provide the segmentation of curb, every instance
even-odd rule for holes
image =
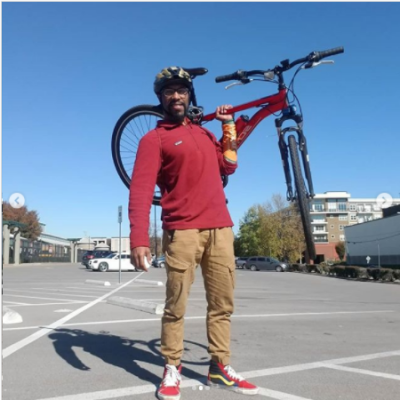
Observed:
[[[86,280],[85,283],[87,284],[91,284],[103,286],[111,286],[110,282],[106,281],[90,280]]]
[[[21,315],[8,307],[4,306],[3,309],[3,324],[14,324],[23,322]]]
[[[130,308],[141,311],[149,313],[158,315],[162,315],[164,311],[165,304],[159,304],[151,302],[144,300],[136,300],[134,299],[115,296],[116,297],[110,297],[107,301],[108,305],[109,304]]]
[[[133,282],[138,283],[142,283],[150,285],[163,286],[164,286],[163,282],[159,281],[148,280],[142,279],[137,279]]]

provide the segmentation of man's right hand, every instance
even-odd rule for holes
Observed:
[[[136,269],[146,271],[147,273],[148,269],[146,267],[144,259],[146,257],[150,265],[151,263],[151,255],[150,248],[146,247],[137,247],[131,250],[131,264],[133,264],[134,265]]]

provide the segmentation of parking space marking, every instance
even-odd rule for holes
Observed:
[[[14,306],[17,305],[29,305],[31,304],[25,303],[23,303],[11,301],[3,301],[4,304],[10,304]]]
[[[43,336],[48,334],[51,330],[55,329],[62,325],[66,322],[90,308],[118,291],[132,282],[144,273],[144,271],[134,278],[126,283],[106,294],[76,310],[64,317],[45,328],[39,330],[26,338],[19,341],[8,347],[3,350],[3,359],[4,359],[15,352],[35,341]]]
[[[312,399],[297,396],[282,392],[264,388],[262,388],[260,386],[258,394],[262,396],[270,397],[270,398],[278,400],[310,400]]]
[[[12,306],[14,307],[29,307],[40,306],[59,305],[78,304],[84,304],[90,302],[88,301],[83,301],[75,300],[77,301],[62,302],[46,303],[28,304],[21,303],[17,305]]]
[[[324,361],[301,364],[283,367],[272,368],[261,370],[257,370],[240,373],[244,378],[254,378],[307,370],[321,368],[327,365],[342,363],[348,363],[366,360],[396,356],[400,355],[400,350],[394,351],[364,355]],[[157,386],[148,384],[146,385],[129,387],[117,389],[77,394],[43,399],[39,400],[103,400],[154,392]],[[312,400],[293,395],[264,388],[260,388],[260,394],[278,400]],[[183,380],[181,384],[181,388],[187,388],[200,385],[204,385],[204,382],[192,379],[190,380]]]
[[[382,310],[380,311],[368,311],[336,312],[307,313],[298,313],[276,314],[241,315],[232,315],[232,318],[258,318],[263,317],[267,318],[274,317],[290,317],[316,315],[331,315],[350,314],[381,313],[386,313],[395,312],[392,310]],[[157,318],[134,319],[122,320],[96,321],[92,322],[83,322],[77,323],[63,324],[63,326],[73,326],[96,325],[100,325],[124,323],[149,322],[161,321],[161,316]],[[31,326],[29,327],[7,328],[3,328],[3,331],[37,329],[41,327],[37,326]],[[205,319],[207,317],[204,315],[200,316],[186,316],[185,321],[201,319]],[[60,303],[63,304],[69,304],[67,303]]]
[[[400,382],[400,375],[396,375],[392,374],[378,372],[367,370],[356,368],[338,365],[325,363],[321,365],[326,368],[333,369],[341,371],[356,373],[373,376],[378,377],[395,380],[399,380]]]
[[[76,294],[70,293],[68,290],[68,293],[63,293],[61,290],[57,289],[41,289],[41,292],[38,294],[46,294],[55,295],[59,294],[64,295],[79,297],[93,298],[97,298],[97,296],[91,295],[86,295]],[[32,290],[25,290],[22,292],[27,293],[32,293],[36,294],[38,292],[33,291],[33,287]],[[20,290],[12,290],[15,292],[22,291]],[[10,291],[10,289],[7,290]]]
[[[13,295],[5,294],[4,292],[3,296],[6,297],[19,297],[23,298],[38,299],[47,300],[60,301],[64,301],[68,302],[72,300],[70,299],[64,299],[56,298],[38,297],[31,296],[17,295]]]

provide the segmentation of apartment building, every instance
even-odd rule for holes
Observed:
[[[316,195],[310,205],[311,222],[318,262],[330,259],[334,260],[338,258],[335,248],[336,243],[340,241],[345,241],[344,227],[347,226],[378,219],[383,216],[381,207],[376,198],[352,198],[350,193],[343,191],[332,191]],[[393,205],[400,204],[400,198],[393,198]]]

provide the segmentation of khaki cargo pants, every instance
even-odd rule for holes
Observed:
[[[232,227],[215,229],[196,229],[164,231],[163,238],[163,251],[166,257],[166,270],[167,274],[166,293],[166,303],[162,322],[161,351],[167,364],[179,365],[183,353],[184,317],[191,286],[194,280],[196,266],[201,265],[208,306],[206,324],[207,322],[208,351],[212,359],[225,365],[230,363],[230,345],[231,315],[234,309],[233,291],[235,284],[235,264],[233,244],[234,238]]]

